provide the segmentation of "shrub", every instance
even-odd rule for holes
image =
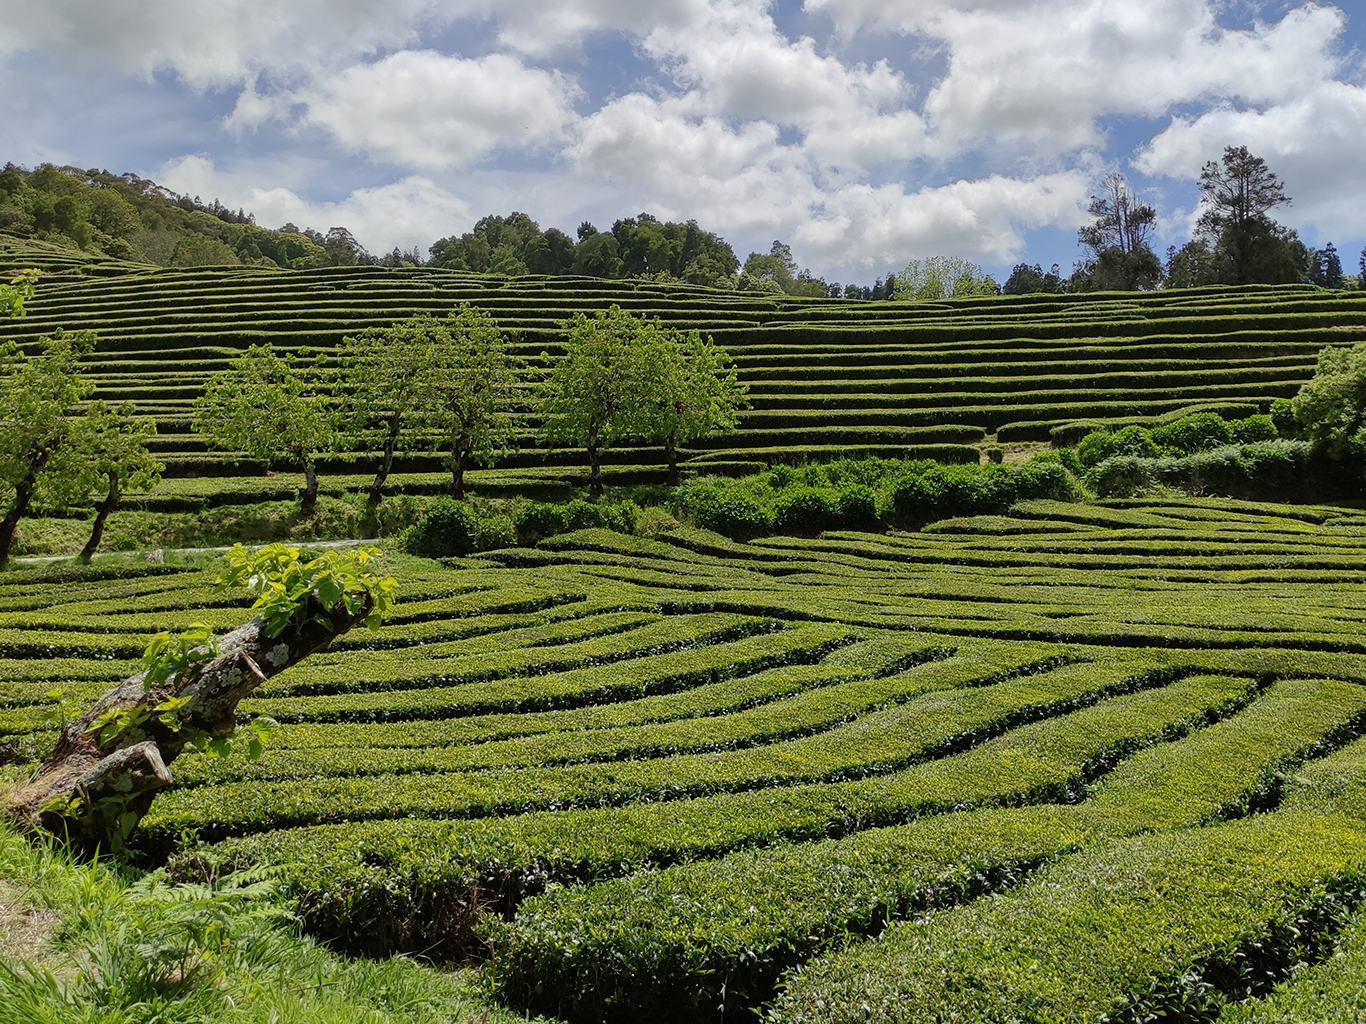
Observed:
[[[423,517],[405,532],[403,539],[403,549],[409,553],[429,557],[448,557],[468,554],[476,549],[476,537],[479,526],[477,519],[468,506],[449,498],[443,498],[431,505]]]
[[[698,526],[735,539],[747,539],[770,532],[773,526],[773,513],[754,495],[738,487],[697,489],[686,497],[683,512]]]
[[[1043,452],[1015,471],[1016,479],[1015,500],[1044,499],[1072,502],[1086,498],[1085,489],[1068,465],[1064,455],[1070,455],[1072,463],[1077,461],[1073,452]]]
[[[642,509],[634,502],[629,500],[616,504],[576,499],[565,504],[533,503],[522,509],[517,515],[514,526],[517,543],[531,545],[542,539],[561,533],[590,528],[603,528],[623,533],[633,533]]]
[[[1157,460],[1126,455],[1110,456],[1093,468],[1092,475],[1094,486],[1098,497],[1129,497],[1151,488],[1157,480]]]
[[[1257,414],[1235,422],[1231,424],[1236,441],[1245,444],[1275,440],[1280,436],[1276,425],[1271,416]]]
[[[834,493],[828,488],[804,486],[788,488],[778,493],[772,504],[774,529],[784,532],[805,535],[815,535],[827,529],[837,528],[840,524],[838,501]]]
[[[520,510],[515,519],[515,529],[519,545],[530,545],[541,539],[567,531],[567,506],[548,503],[534,502]]]
[[[859,530],[876,529],[880,527],[877,494],[872,488],[864,484],[849,482],[838,489],[835,496],[838,518],[841,528]]]
[[[1233,431],[1228,423],[1216,412],[1201,412],[1185,416],[1171,423],[1152,430],[1150,434],[1151,439],[1156,445],[1172,448],[1184,454],[1190,454],[1211,448],[1227,445],[1233,443]]]
[[[1108,431],[1098,430],[1088,434],[1078,443],[1077,452],[1078,459],[1084,467],[1090,468],[1098,465],[1115,454],[1115,448],[1113,437]]]

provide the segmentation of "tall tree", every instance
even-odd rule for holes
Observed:
[[[658,321],[639,321],[634,345],[642,388],[638,417],[645,437],[664,446],[670,484],[679,484],[678,447],[710,433],[734,431],[740,409],[746,406],[747,387],[738,381],[736,369],[728,355],[695,329],[686,333],[663,327]]]
[[[1124,177],[1112,172],[1103,180],[1101,195],[1093,196],[1089,209],[1093,222],[1079,229],[1078,240],[1089,252],[1074,274],[1070,287],[1077,291],[1118,290],[1147,290],[1158,286],[1162,282],[1163,271],[1161,262],[1148,246],[1148,239],[1156,223],[1156,211],[1132,194]]]
[[[1079,240],[1097,259],[1106,250],[1117,249],[1126,254],[1147,247],[1147,241],[1155,225],[1156,213],[1153,207],[1138,200],[1130,191],[1127,181],[1120,173],[1110,173],[1103,181],[1101,194],[1092,198],[1088,213],[1094,218],[1092,223],[1080,229]]]
[[[89,474],[104,493],[97,506],[90,536],[78,559],[88,563],[99,546],[108,517],[115,509],[124,493],[131,490],[146,491],[155,486],[165,468],[146,447],[147,440],[156,434],[156,423],[151,417],[136,417],[134,404],[126,403],[111,411],[104,402],[94,402],[87,409],[82,425],[82,444]]]
[[[359,449],[380,451],[380,463],[368,494],[367,505],[372,511],[379,506],[396,451],[411,434],[411,428],[431,416],[431,374],[436,362],[438,337],[444,329],[436,318],[420,314],[385,328],[371,327],[357,335],[344,337],[338,352],[342,389],[349,421],[348,437]]]
[[[510,412],[515,398],[521,361],[507,351],[503,332],[489,314],[464,303],[433,332],[433,360],[423,401],[429,411],[429,419],[448,445],[453,498],[464,497],[464,473],[470,462],[491,463],[513,438],[513,423]]]
[[[551,442],[566,442],[585,448],[590,464],[590,495],[600,498],[603,488],[600,460],[602,451],[639,428],[643,409],[642,348],[637,344],[640,321],[614,304],[609,309],[597,311],[592,317],[579,312],[568,322],[564,353],[555,362],[549,377],[544,381],[540,392],[544,437]]]
[[[1214,252],[1214,276],[1219,283],[1289,283],[1301,279],[1292,248],[1294,234],[1271,219],[1270,212],[1277,207],[1290,204],[1283,185],[1262,158],[1251,155],[1245,146],[1226,148],[1221,160],[1207,162],[1200,175],[1202,213],[1198,225],[1199,236],[1210,244]]]
[[[321,398],[296,370],[293,358],[280,358],[269,344],[252,346],[232,363],[231,367],[214,375],[195,404],[192,425],[211,447],[243,453],[270,466],[288,465],[301,468],[305,477],[305,487],[300,499],[303,512],[311,513],[316,503],[318,488],[316,464],[320,454],[332,451],[334,435]]]
[[[94,349],[95,337],[92,332],[58,333],[42,340],[42,353],[29,357],[12,344],[0,351],[0,494],[5,496],[6,511],[0,522],[0,567],[7,565],[16,528],[38,493],[57,505],[65,505],[88,492],[89,479],[85,457],[78,444],[78,420],[68,415],[74,406],[89,394],[94,386],[80,374],[79,358]]]

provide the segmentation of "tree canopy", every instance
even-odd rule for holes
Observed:
[[[36,496],[60,507],[85,497],[89,489],[89,461],[79,442],[81,419],[67,415],[78,402],[89,395],[94,386],[80,373],[79,359],[94,349],[95,337],[91,332],[57,333],[42,340],[42,353],[29,357],[12,344],[0,350],[0,491],[6,512],[0,522],[0,566],[7,565],[16,528]]]
[[[1341,459],[1350,457],[1358,461],[1366,456],[1366,341],[1348,347],[1329,347],[1320,352],[1313,377],[1303,385],[1291,404],[1292,415],[1308,437],[1322,446],[1331,457]]]
[[[516,397],[521,361],[508,352],[503,331],[488,313],[462,303],[459,309],[431,329],[433,360],[423,397],[429,421],[445,440],[452,479],[452,497],[464,497],[464,472],[472,461],[490,465],[514,439],[511,409]]]
[[[928,300],[997,295],[1001,290],[996,281],[977,264],[957,256],[935,256],[924,259],[910,261],[896,277],[895,298],[902,300]]]
[[[301,505],[309,512],[316,502],[318,486],[316,464],[319,455],[333,449],[334,433],[320,395],[297,372],[292,358],[280,358],[268,344],[251,346],[226,369],[212,376],[204,393],[196,400],[192,426],[211,447],[242,453],[270,465],[297,466],[303,470],[306,480]]]

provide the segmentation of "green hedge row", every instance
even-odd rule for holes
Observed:
[[[1081,787],[1092,772],[1104,772],[1119,752],[1180,722],[1248,699],[1248,681],[1197,680],[1163,687],[1161,672],[1121,677],[1119,666],[1091,667],[1094,688],[1073,700],[1087,704],[1095,694],[1138,688],[1142,691],[1019,728],[968,752],[870,779],[724,794],[692,800],[672,800],[464,822],[396,821],[276,831],[222,843],[218,852],[237,861],[297,862],[304,866],[291,877],[310,927],[355,949],[403,948],[418,932],[422,916],[445,904],[453,915],[450,929],[428,929],[425,938],[450,952],[468,948],[470,927],[482,906],[509,906],[553,882],[622,876],[646,865],[662,865],[750,846],[847,834],[953,808],[1052,799]],[[1024,687],[1045,674],[997,685],[1027,697]],[[999,715],[1023,715],[1027,702],[998,708]],[[961,691],[948,691],[940,697],[957,700]]]
[[[1101,845],[1049,867],[1012,895],[893,926],[877,940],[811,963],[788,984],[768,1017],[775,1022],[962,1020],[985,1022],[1031,1019],[1057,1022],[1149,1019],[1212,1020],[1226,1004],[1265,993],[1300,962],[1317,960],[1332,952],[1332,936],[1348,919],[1363,895],[1359,867],[1366,854],[1366,825],[1341,816],[1283,812],[1216,827],[1163,833]]]
[[[890,921],[1010,885],[1041,860],[1078,849],[1103,834],[1192,825],[1264,798],[1264,781],[1329,733],[1355,722],[1366,708],[1366,690],[1354,685],[1323,681],[1278,683],[1247,710],[1177,742],[1155,745],[1122,762],[1101,784],[1101,797],[1080,808],[1044,808],[953,814],[819,844],[745,853],[574,890],[556,890],[521,905],[513,922],[489,924],[495,946],[487,972],[514,1002],[570,1019],[627,1019],[632,1013],[660,1020],[707,1021],[737,1015],[770,999],[781,974],[850,934],[875,934]]]

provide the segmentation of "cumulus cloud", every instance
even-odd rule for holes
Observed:
[[[173,153],[202,147],[236,169],[226,175],[207,157],[182,158],[164,168],[171,187],[254,209],[263,222],[346,223],[374,250],[408,246],[467,227],[476,214],[521,208],[544,220],[562,213],[607,218],[642,209],[672,218],[694,218],[743,246],[758,237],[791,239],[799,259],[815,267],[877,268],[936,252],[1007,263],[1021,256],[1034,228],[1076,229],[1100,170],[1147,143],[1133,166],[1143,174],[1187,182],[1226,144],[1246,144],[1267,157],[1295,197],[1294,221],[1366,233],[1366,188],[1355,171],[1366,159],[1366,93],[1349,81],[1339,56],[1346,19],[1340,7],[1307,3],[1261,23],[1218,0],[805,0],[807,37],[782,31],[788,19],[775,0],[234,0],[109,2],[0,0],[0,57],[31,51],[139,77],[162,98],[178,91],[213,110]],[[354,190],[343,183],[360,163],[355,154],[392,169],[392,184]],[[64,140],[41,151],[73,151],[87,140],[71,125]],[[1180,113],[1155,139],[1132,125]],[[11,65],[21,83],[39,62]],[[226,118],[220,88],[237,98]],[[313,190],[349,196],[320,203]]]
[[[1344,28],[1342,11],[1311,4],[1289,12],[1279,22],[1238,30],[1220,27],[1212,0],[1155,0],[1138,6],[1126,0],[1035,0],[1031,2],[952,3],[947,0],[898,0],[873,6],[861,0],[809,0],[808,6],[825,11],[847,30],[868,25],[931,37],[949,54],[949,72],[926,97],[923,111],[934,132],[962,146],[975,140],[1014,141],[1051,153],[1106,145],[1098,119],[1106,115],[1160,116],[1177,105],[1225,97],[1256,104],[1286,102],[1313,88],[1336,65],[1328,50]]]
[[[201,0],[188,4],[175,0],[91,3],[87,0],[0,0],[0,53],[24,50],[41,50],[99,60],[123,71],[147,77],[158,71],[169,70],[195,89],[230,86],[248,81],[265,71],[288,76],[303,74],[416,41],[423,24],[444,18],[438,0],[387,0],[382,5],[363,0]]]
[[[305,123],[325,127],[344,146],[402,166],[430,169],[463,166],[498,148],[536,149],[563,139],[566,127],[576,118],[571,104],[579,89],[561,74],[527,67],[511,56],[493,54],[475,59],[452,58],[429,50],[399,52],[373,64],[354,66],[294,97],[308,106]]]
[[[287,222],[324,231],[333,226],[344,225],[372,252],[383,253],[396,247],[407,250],[415,246],[422,252],[436,237],[434,231],[444,234],[467,229],[476,219],[465,200],[422,176],[410,176],[389,184],[357,189],[338,202],[320,202],[307,199],[284,187],[264,188],[251,184],[254,175],[221,173],[210,158],[200,155],[188,155],[168,162],[159,171],[155,179],[178,193],[218,198],[231,208],[241,207],[254,212],[259,225],[278,228]]]
[[[1082,172],[1070,171],[1024,180],[995,175],[979,180],[964,180],[908,193],[902,185],[849,185],[827,196],[812,218],[796,226],[795,243],[820,253],[834,264],[869,271],[910,258],[950,253],[991,263],[1008,263],[1018,257],[1024,245],[1023,229],[1045,226],[1077,227],[1085,222],[1090,179]]]

